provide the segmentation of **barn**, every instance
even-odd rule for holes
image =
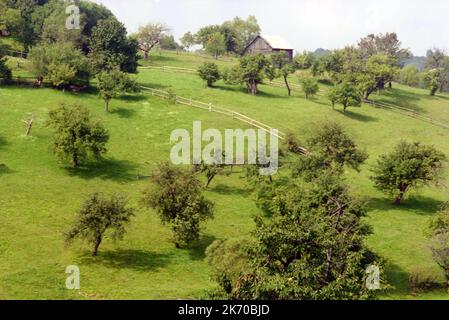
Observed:
[[[294,50],[291,45],[288,44],[285,40],[280,37],[276,36],[264,35],[259,35],[252,41],[251,41],[249,45],[245,48],[244,55],[251,54],[257,54],[262,53],[260,54],[268,55],[277,52],[286,52],[291,62],[293,58]]]

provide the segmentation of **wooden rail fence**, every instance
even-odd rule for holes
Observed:
[[[173,99],[177,103],[184,105],[201,109],[221,114],[232,118],[236,120],[240,121],[274,135],[284,141],[286,134],[278,130],[277,134],[272,133],[273,128],[270,126],[263,123],[252,118],[230,109],[225,108],[216,106],[211,103],[206,103],[176,95],[172,93],[165,91],[145,86],[141,86],[141,90],[149,92],[153,96],[168,100]],[[308,150],[303,149],[304,153]]]

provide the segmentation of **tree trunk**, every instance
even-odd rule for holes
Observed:
[[[149,58],[149,51],[148,50],[144,50],[144,60],[146,60],[146,62]]]
[[[107,99],[103,100],[105,101],[105,112],[109,113],[109,100]]]
[[[215,176],[215,175],[208,177],[208,178],[207,182],[205,186],[206,190],[208,188],[210,184],[213,180]]]
[[[92,254],[92,256],[96,257],[98,253],[98,249],[101,243],[102,239],[102,238],[100,235],[96,237],[94,246]]]
[[[408,188],[409,187],[405,185],[401,185],[400,188],[400,193],[398,197],[396,198],[395,203],[397,205],[401,205],[403,199]]]
[[[343,112],[346,113],[347,107],[347,105],[342,106],[344,107],[344,108]]]
[[[78,167],[79,162],[77,153],[74,153],[72,157],[72,164],[74,168]]]
[[[288,96],[291,96],[291,90],[290,86],[288,82],[288,77],[286,76],[284,76],[284,80],[286,85],[287,91],[288,89]]]

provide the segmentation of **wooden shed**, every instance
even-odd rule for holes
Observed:
[[[258,54],[260,53],[265,55],[269,55],[276,52],[286,52],[291,62],[293,58],[294,50],[291,45],[288,44],[285,40],[280,37],[276,36],[263,35],[259,35],[245,48],[244,55],[251,54]]]

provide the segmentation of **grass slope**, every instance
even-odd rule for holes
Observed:
[[[149,299],[172,299],[197,297],[215,285],[209,278],[209,269],[203,260],[205,248],[214,240],[248,235],[253,228],[252,215],[258,211],[239,173],[217,178],[206,196],[216,203],[216,218],[207,224],[201,242],[189,250],[176,250],[171,242],[169,229],[161,225],[153,211],[142,209],[139,203],[140,193],[147,185],[146,181],[136,179],[137,171],[147,174],[158,160],[168,160],[170,131],[177,128],[191,128],[193,120],[202,120],[205,127],[225,129],[246,126],[215,114],[170,104],[152,97],[127,97],[111,102],[112,114],[104,115],[102,103],[96,94],[71,95],[52,90],[3,87],[0,91],[0,161],[8,166],[0,174],[0,298]],[[389,261],[387,272],[394,289],[383,298],[448,299],[444,291],[429,292],[416,297],[411,295],[408,286],[408,274],[416,267],[432,270],[442,276],[432,259],[422,232],[428,220],[448,198],[446,190],[432,187],[412,196],[402,207],[395,207],[389,199],[375,189],[369,179],[371,167],[379,155],[388,151],[402,138],[433,144],[449,155],[447,147],[449,131],[399,114],[367,106],[351,110],[346,114],[331,108],[325,98],[320,96],[308,102],[298,91],[289,99],[283,89],[261,86],[261,95],[253,98],[237,86],[228,86],[220,82],[212,89],[207,89],[197,77],[192,75],[167,73],[153,70],[140,70],[139,82],[158,88],[171,88],[178,94],[236,110],[283,130],[293,129],[304,140],[313,128],[325,120],[335,120],[342,124],[369,153],[371,157],[360,173],[347,171],[348,182],[355,192],[366,198],[370,209],[369,220],[375,231],[368,244]],[[57,162],[49,149],[50,133],[44,125],[47,111],[57,106],[61,101],[82,103],[88,106],[97,117],[103,120],[112,135],[106,160],[75,171],[67,168]],[[85,196],[96,190],[107,192],[121,191],[130,195],[132,204],[139,210],[123,242],[105,241],[100,248],[100,256],[96,259],[90,258],[88,247],[79,243],[67,250],[63,247],[62,232],[68,228]],[[396,86],[392,95],[384,94],[374,99],[408,101],[433,116],[446,116],[449,96],[429,97],[425,91]],[[195,68],[207,59],[197,56],[163,52],[152,56],[152,64]],[[74,264],[81,267],[81,292],[75,293],[65,290],[65,266]],[[21,120],[32,112],[38,115],[32,137],[26,138]],[[221,60],[221,66],[231,64]]]

